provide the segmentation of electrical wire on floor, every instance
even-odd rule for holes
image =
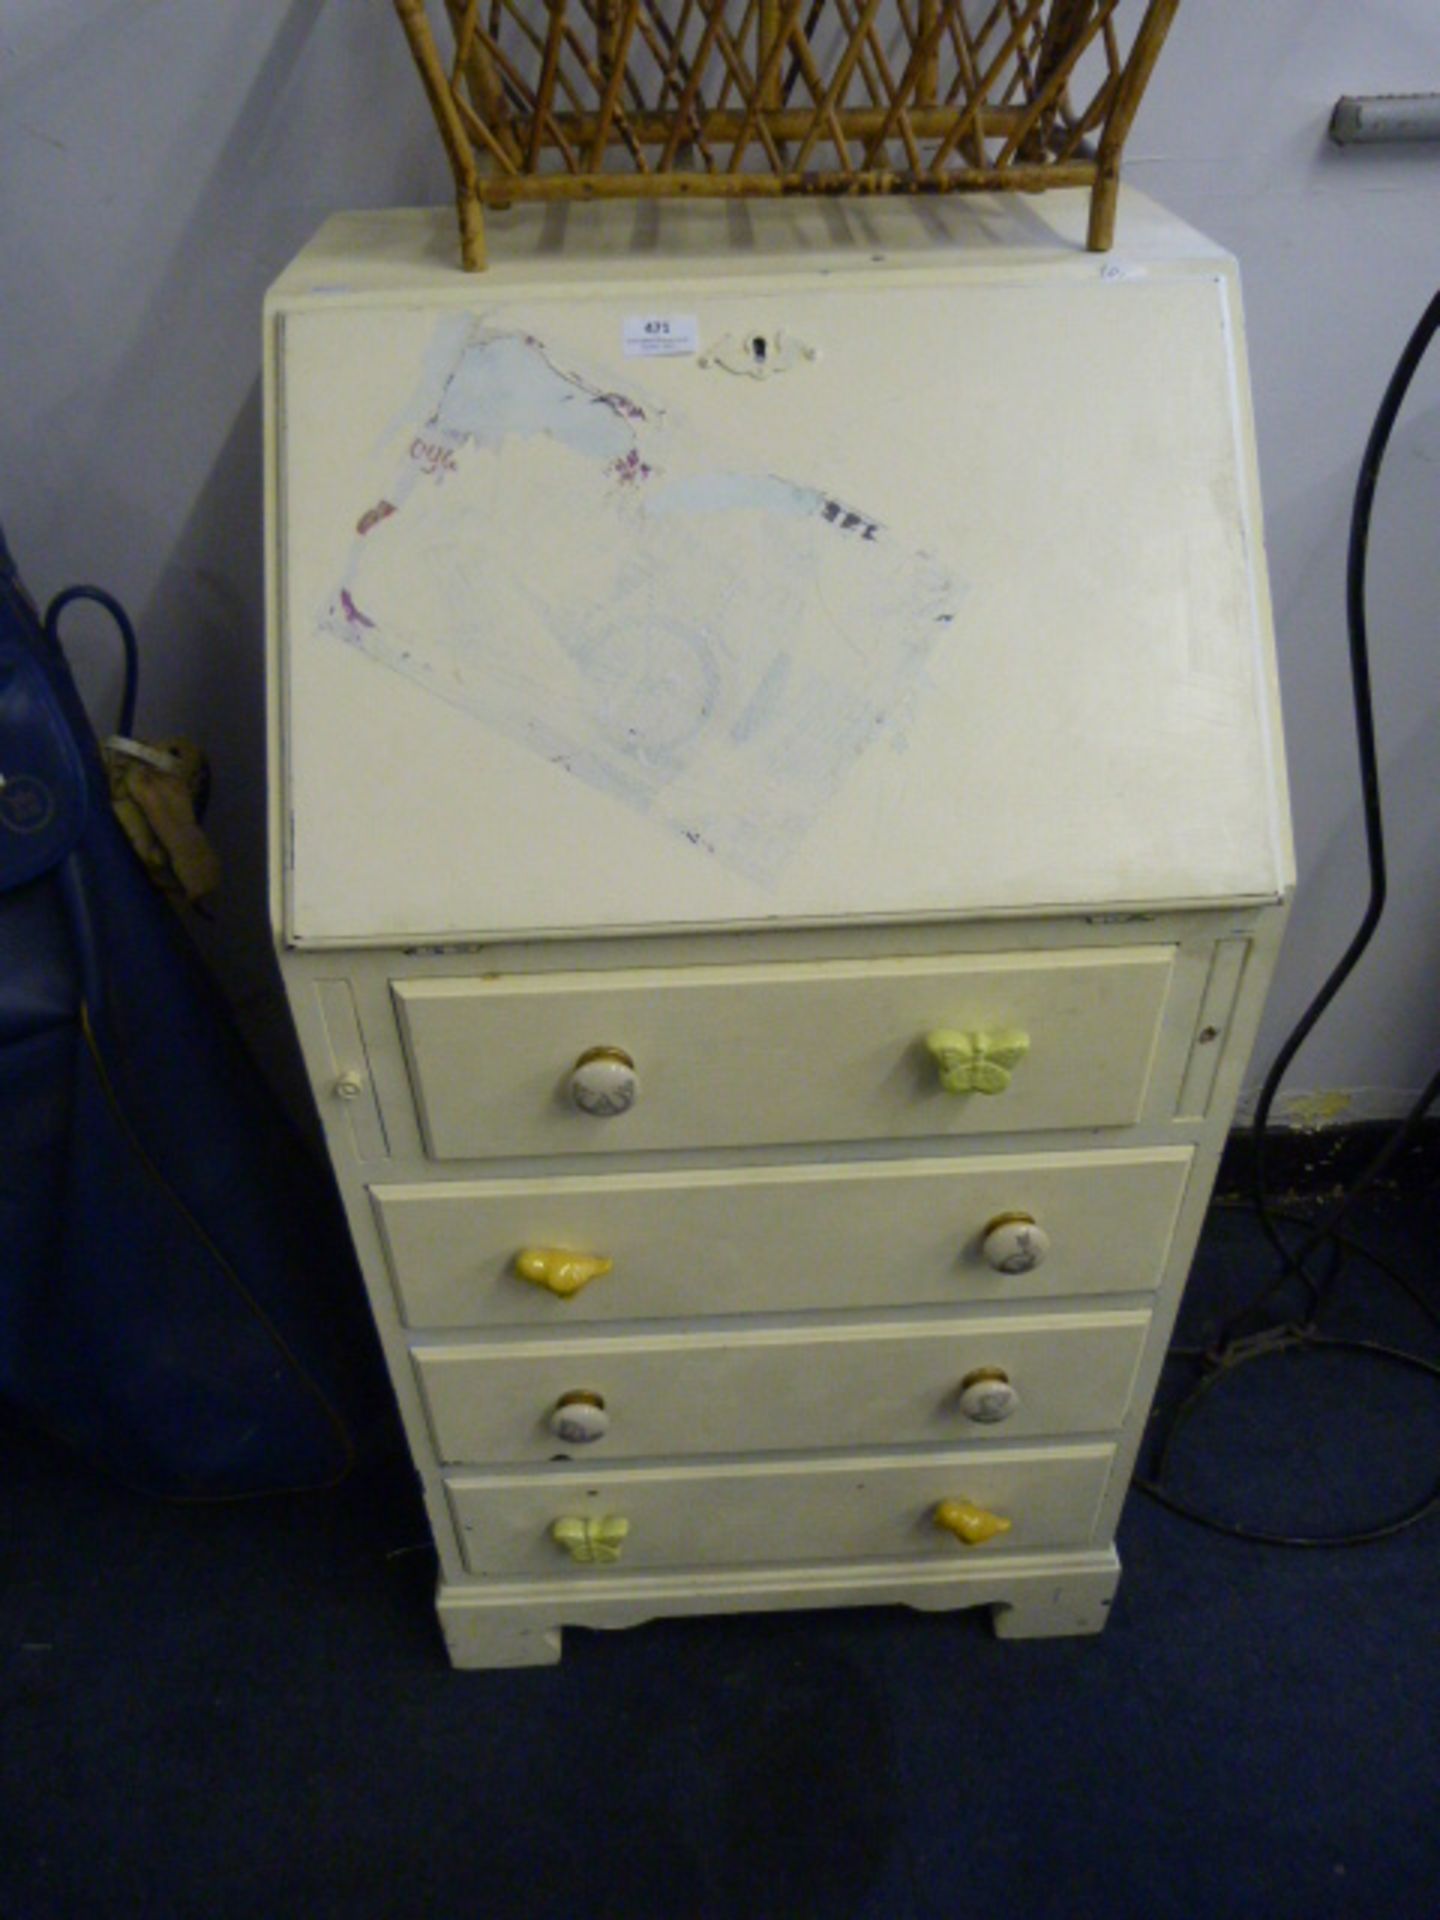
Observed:
[[[1199,1368],[1199,1380],[1171,1411],[1160,1438],[1152,1474],[1136,1476],[1135,1486],[1182,1518],[1228,1536],[1260,1544],[1298,1548],[1357,1546],[1392,1538],[1440,1511],[1440,1481],[1417,1503],[1395,1516],[1346,1532],[1311,1534],[1251,1527],[1204,1512],[1170,1490],[1167,1480],[1177,1437],[1218,1386],[1244,1367],[1276,1354],[1343,1353],[1365,1355],[1440,1381],[1440,1361],[1382,1342],[1325,1334],[1318,1324],[1347,1258],[1360,1258],[1388,1277],[1439,1330],[1440,1313],[1400,1270],[1339,1229],[1358,1201],[1372,1191],[1416,1135],[1440,1095],[1440,1071],[1436,1071],[1409,1111],[1343,1193],[1318,1216],[1279,1210],[1270,1199],[1266,1174],[1266,1133],[1275,1098],[1294,1059],[1356,967],[1380,924],[1387,897],[1386,852],[1370,671],[1366,595],[1369,537],[1375,494],[1387,447],[1409,387],[1440,327],[1440,297],[1437,291],[1411,335],[1388,383],[1366,445],[1352,509],[1347,559],[1346,604],[1350,665],[1370,891],[1361,921],[1346,949],[1279,1050],[1260,1091],[1251,1129],[1252,1207],[1276,1256],[1276,1269],[1263,1288],[1224,1320],[1214,1340],[1202,1348],[1173,1347],[1166,1359]],[[1283,1294],[1298,1291],[1302,1299],[1297,1313],[1270,1310]],[[1319,1274],[1315,1264],[1321,1254],[1329,1254],[1329,1269]],[[1286,1235],[1296,1225],[1304,1236]]]

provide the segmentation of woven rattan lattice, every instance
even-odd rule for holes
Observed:
[[[1121,149],[1179,0],[443,0],[454,42],[449,64],[441,57],[426,0],[395,0],[455,174],[464,265],[484,266],[483,209],[524,199],[1024,190],[1076,185],[1091,188],[1089,246],[1103,252],[1112,242]]]

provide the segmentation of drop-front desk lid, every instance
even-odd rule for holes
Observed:
[[[269,300],[268,355],[276,892],[283,936],[299,944],[448,941],[562,932],[1134,908],[1282,895],[1291,867],[1253,445],[1234,263],[1136,194],[1124,197],[1115,253],[1083,252],[1084,194],[1017,201],[582,207],[491,216],[491,269],[459,272],[449,215],[405,212],[334,218],[285,274]]]

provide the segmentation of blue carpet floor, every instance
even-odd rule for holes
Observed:
[[[1133,1496],[1120,1534],[1125,1573],[1110,1625],[1096,1640],[998,1643],[984,1615],[926,1616],[884,1610],[660,1623],[615,1636],[570,1633],[559,1669],[457,1676],[445,1667],[430,1609],[432,1562],[406,1468],[393,1460],[333,1495],[200,1510],[161,1507],[96,1481],[41,1442],[7,1433],[0,1476],[0,1915],[5,1920],[291,1920],[409,1920],[945,1920],[972,1913],[1037,1920],[1440,1916],[1440,1520],[1377,1547],[1287,1554],[1212,1536]],[[1175,1482],[1189,1497],[1255,1523],[1331,1529],[1405,1506],[1440,1476],[1440,1384],[1370,1362],[1316,1359],[1257,1362],[1219,1387],[1190,1430]],[[1192,1334],[1245,1294],[1265,1265],[1256,1225],[1243,1212],[1214,1214],[1185,1313]],[[1357,1263],[1343,1276],[1334,1325],[1440,1349],[1416,1311]],[[1366,1228],[1434,1286],[1440,1209],[1423,1194],[1374,1215]]]

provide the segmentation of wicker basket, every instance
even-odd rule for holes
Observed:
[[[1089,246],[1101,252],[1111,245],[1122,146],[1180,0],[667,0],[443,0],[454,42],[448,67],[436,44],[426,0],[395,0],[455,174],[464,266],[484,266],[483,209],[524,199],[1024,190],[1083,185],[1091,189]]]

